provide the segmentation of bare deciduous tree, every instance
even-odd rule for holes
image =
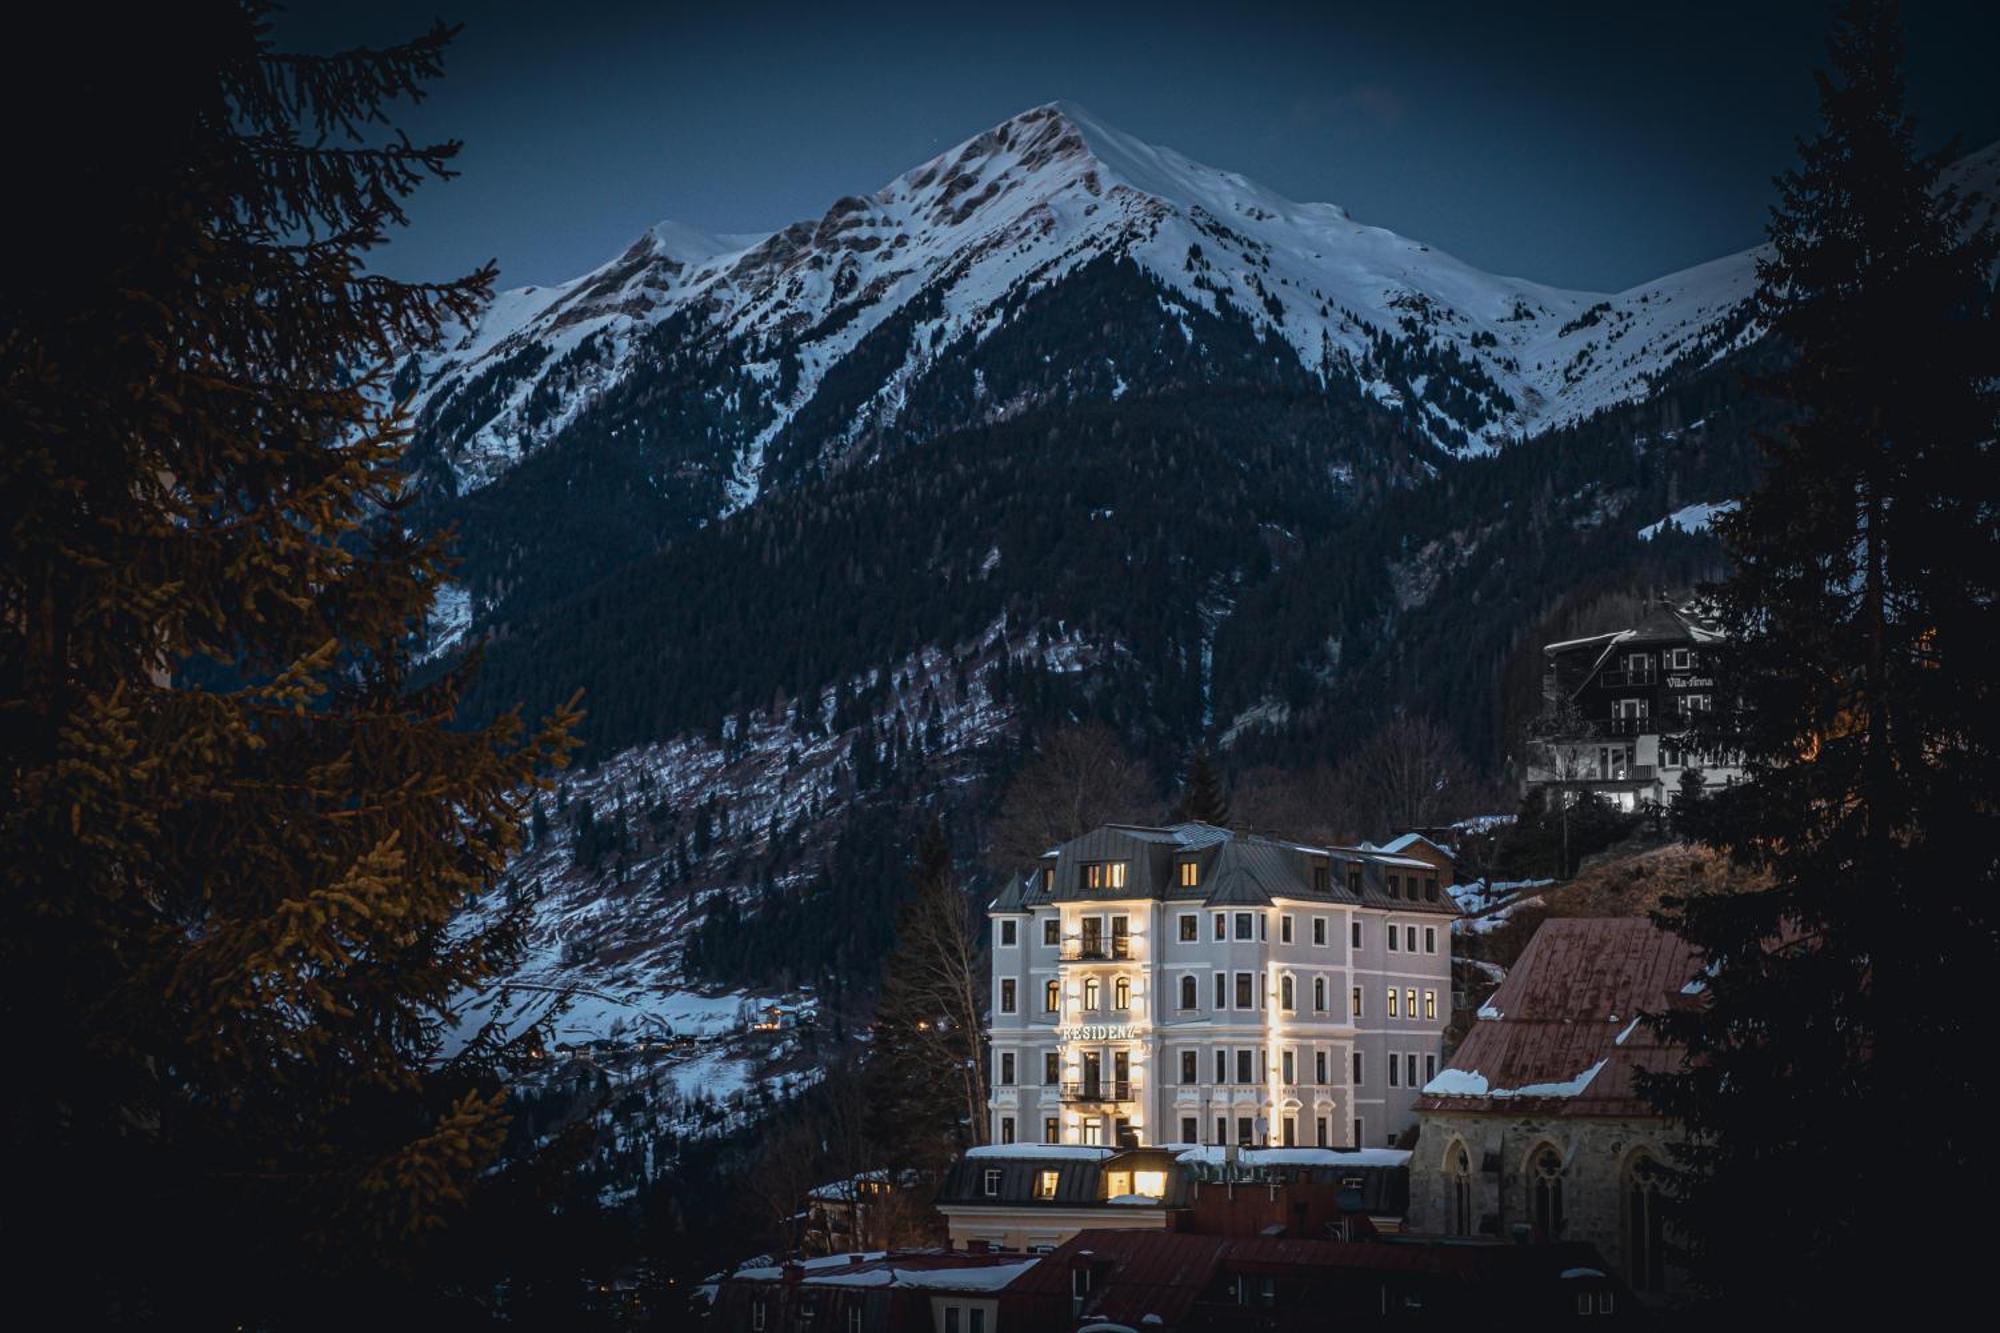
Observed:
[[[988,832],[987,857],[994,870],[1016,876],[1049,848],[1107,822],[1147,820],[1158,815],[1158,802],[1146,766],[1128,754],[1114,732],[1104,724],[1094,723],[1053,733],[1011,781]]]
[[[1454,816],[1474,785],[1472,771],[1451,735],[1429,719],[1398,717],[1385,725],[1337,770],[1336,778],[1348,806],[1364,816],[1377,835],[1433,825]]]

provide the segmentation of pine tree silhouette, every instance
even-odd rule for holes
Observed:
[[[1938,180],[1943,157],[1918,155],[1904,101],[1901,40],[1890,5],[1856,2],[1844,13],[1820,87],[1821,130],[1784,178],[1760,275],[1759,313],[1794,356],[1768,385],[1792,411],[1791,424],[1765,441],[1766,480],[1720,528],[1736,566],[1714,593],[1728,636],[1718,673],[1743,696],[1696,739],[1700,751],[1742,755],[1747,781],[1715,792],[1686,811],[1699,835],[1770,875],[1770,889],[1673,903],[1665,918],[1706,955],[1705,1002],[1660,1023],[1693,1054],[1688,1070],[1652,1083],[1659,1105],[1696,1135],[1678,1180],[1680,1228],[1701,1279],[1738,1320],[1751,1312],[1839,1316],[1852,1289],[1811,1275],[1901,1271],[1919,1261],[1949,1281],[1984,1271],[1970,1256],[1950,1253],[1984,1232],[1969,1214],[1991,1198],[1990,1075],[1980,1069],[2000,940],[1995,662],[2000,659],[2000,471],[1991,455],[1996,426],[1993,237]],[[1925,1220],[1920,1230],[1881,1225],[1882,1207]],[[1898,1136],[1894,1154],[1855,1153],[1888,1132]]]
[[[436,1251],[426,1239],[465,1211],[502,1144],[508,1076],[537,1036],[479,1029],[449,1058],[439,1045],[462,999],[503,977],[520,950],[528,897],[472,920],[462,911],[497,887],[544,767],[565,753],[568,709],[524,745],[514,716],[470,729],[453,723],[473,665],[413,686],[409,651],[448,563],[441,541],[410,536],[401,515],[406,427],[385,378],[393,358],[477,309],[492,270],[435,286],[390,280],[363,263],[421,180],[448,175],[456,145],[416,145],[388,130],[383,109],[439,74],[448,28],[398,46],[320,57],[273,52],[262,4],[202,2],[90,12],[24,76],[63,85],[76,115],[52,118],[30,153],[50,210],[17,220],[44,229],[0,289],[0,664],[5,722],[0,728],[0,997],[23,1078],[10,1099],[7,1228],[16,1260],[73,1301],[83,1323],[293,1327],[385,1305]]]
[[[1195,820],[1221,827],[1229,827],[1230,808],[1220,780],[1214,770],[1207,749],[1199,749],[1191,760],[1176,817],[1185,820]]]

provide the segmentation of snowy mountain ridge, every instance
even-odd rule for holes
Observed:
[[[1159,286],[1159,322],[1193,344],[1192,311],[1242,322],[1324,382],[1340,376],[1410,415],[1436,443],[1455,452],[1480,452],[1647,393],[1650,381],[1684,355],[1710,359],[1749,336],[1736,313],[1755,285],[1752,254],[1733,255],[1615,295],[1562,289],[1488,274],[1419,242],[1355,222],[1336,204],[1293,202],[1247,179],[1141,142],[1060,101],[1024,112],[917,167],[870,196],[839,199],[823,217],[759,237],[713,237],[674,222],[652,227],[611,263],[564,284],[503,292],[471,331],[420,361],[416,391],[423,424],[462,494],[485,485],[560,436],[584,409],[651,359],[733,375],[702,387],[730,422],[720,428],[728,468],[720,514],[752,502],[765,484],[768,451],[868,337],[902,316],[891,355],[874,357],[859,404],[810,449],[837,449],[898,415],[903,389],[951,349],[975,349],[1018,312],[1027,296],[1053,289],[1094,259],[1129,260]],[[1386,363],[1392,348],[1416,349],[1427,372],[1396,374]]]

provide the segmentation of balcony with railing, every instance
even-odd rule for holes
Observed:
[[[1096,1080],[1068,1081],[1061,1084],[1061,1102],[1068,1104],[1104,1104],[1130,1102],[1133,1098],[1132,1084],[1129,1079],[1100,1078]]]
[[[1652,686],[1658,682],[1658,674],[1652,667],[1638,670],[1618,670],[1602,672],[1596,679],[1600,686],[1608,688],[1619,688]]]
[[[1063,962],[1104,962],[1129,960],[1132,956],[1129,937],[1114,936],[1108,939],[1084,937],[1080,938],[1067,938],[1062,941],[1058,959]]]

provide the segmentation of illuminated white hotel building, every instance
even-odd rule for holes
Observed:
[[[1062,845],[991,903],[990,1142],[1106,1145],[1173,1143],[1362,1147],[1390,1144],[1413,1124],[1416,1093],[1437,1071],[1451,1003],[1451,858],[1445,850],[1413,834],[1379,847],[1315,847],[1193,823],[1161,828],[1109,824]]]

